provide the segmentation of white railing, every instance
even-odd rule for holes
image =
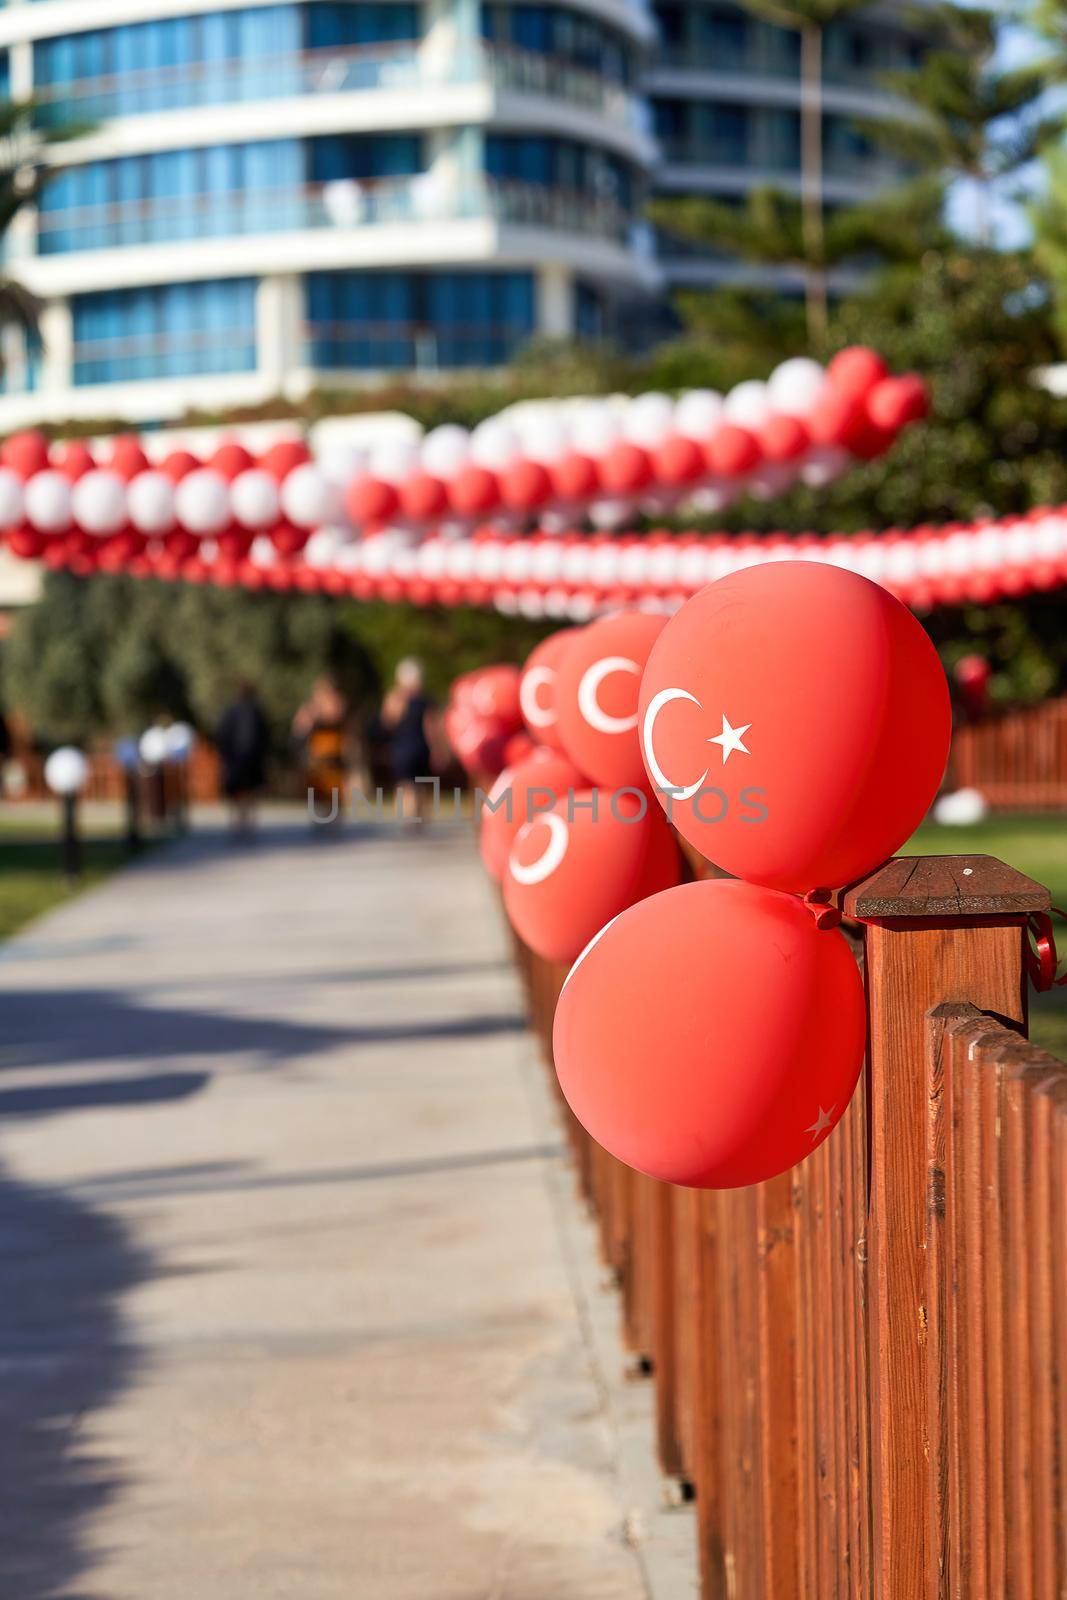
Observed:
[[[531,226],[626,241],[633,221],[626,209],[612,198],[531,183],[473,177],[454,185],[429,172],[410,177],[369,180],[345,179],[319,185],[261,190],[239,190],[43,212],[38,217],[37,254],[45,255],[325,228],[371,228],[393,224],[487,219],[510,225]]]

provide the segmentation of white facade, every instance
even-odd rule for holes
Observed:
[[[724,0],[576,0],[389,0],[357,5],[344,0],[212,0],[198,9],[174,0],[11,0],[0,12],[0,38],[13,98],[35,95],[58,122],[87,129],[51,152],[61,170],[37,213],[20,216],[8,235],[6,269],[47,301],[39,351],[7,331],[0,429],[68,418],[159,422],[415,369],[421,375],[503,362],[532,337],[594,336],[668,285],[737,279],[737,262],[668,246],[661,261],[641,213],[646,190],[740,196],[756,183],[797,186],[795,119],[801,89],[786,37]],[[868,70],[835,72],[831,60],[825,95],[828,135],[851,115],[892,109]],[[831,147],[826,186],[830,202],[857,199],[893,171],[883,157],[861,151],[840,162]],[[861,27],[905,39],[904,25],[875,6]]]

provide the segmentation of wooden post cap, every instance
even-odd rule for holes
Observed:
[[[1050,911],[1050,890],[994,857],[981,855],[897,857],[864,880],[844,891],[840,901],[844,916],[857,921],[1002,916]]]

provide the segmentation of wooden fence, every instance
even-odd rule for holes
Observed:
[[[989,857],[897,860],[843,898],[868,983],[871,1041],[867,1071],[845,1120],[809,1160],[790,1174],[746,1191],[704,1193],[672,1188],[633,1173],[598,1148],[562,1106],[582,1190],[596,1210],[603,1252],[621,1284],[625,1342],[654,1376],[659,1459],[665,1473],[686,1481],[695,1493],[703,1600],[1061,1600],[1067,1583],[1067,1067],[1026,1043],[1025,919],[1048,906],[1048,892]],[[549,1055],[553,1007],[564,973],[517,948],[532,1018]]]
[[[950,789],[973,788],[981,792],[992,807],[1007,809],[1067,809],[1067,696],[1031,707],[993,712],[976,721],[959,726],[955,731],[948,780]]]

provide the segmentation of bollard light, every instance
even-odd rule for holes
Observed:
[[[74,747],[66,746],[53,751],[45,762],[44,775],[47,786],[61,801],[62,813],[62,863],[64,875],[70,882],[77,879],[81,872],[82,854],[77,815],[77,798],[87,783],[89,772],[88,763],[83,753]]]
[[[139,767],[140,759],[137,740],[126,737],[114,742],[113,755],[123,774],[124,793],[126,812],[126,845],[132,850],[137,849],[141,844]]]

